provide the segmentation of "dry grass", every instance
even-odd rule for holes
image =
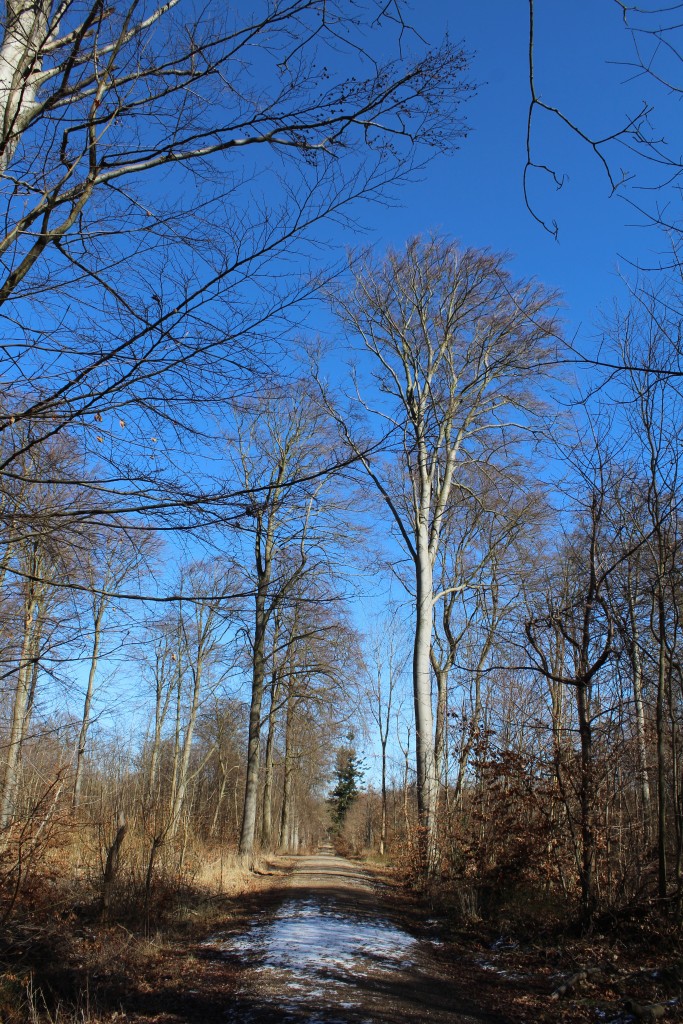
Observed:
[[[195,960],[191,946],[213,931],[229,927],[249,913],[250,900],[270,886],[277,887],[287,863],[256,863],[254,872],[232,851],[202,848],[193,844],[186,852],[182,872],[178,870],[179,850],[169,845],[158,860],[151,890],[146,892],[145,876],[148,848],[145,837],[134,832],[127,838],[107,920],[102,920],[102,854],[106,844],[95,832],[64,828],[22,879],[18,892],[13,891],[11,871],[0,894],[0,916],[5,916],[5,927],[0,933],[0,1024],[105,1024],[121,1018],[120,1007],[128,1005],[134,1009],[130,1020],[144,1019],[150,999],[173,1015],[175,1006],[182,1004],[188,969],[200,975],[205,968]]]
[[[198,865],[194,873],[194,883],[200,888],[220,894],[233,895],[251,886],[253,875],[245,861],[234,852],[228,851],[206,856]]]

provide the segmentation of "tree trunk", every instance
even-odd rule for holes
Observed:
[[[189,769],[193,738],[199,708],[203,670],[202,654],[200,652],[193,670],[193,690],[183,733],[180,757],[174,772],[174,795],[170,811],[169,835],[175,835],[185,801],[189,777]]]
[[[31,3],[8,3],[4,35],[0,51],[0,172],[4,172],[11,160],[21,135],[29,121],[35,104],[37,75],[42,69],[41,49],[47,38],[48,19],[52,5],[50,0],[32,0]]]
[[[228,778],[228,771],[223,761],[219,756],[219,765],[221,773],[221,782],[210,830],[211,837],[215,837],[217,831],[220,813],[224,801]]]
[[[657,759],[657,778],[658,782],[657,809],[658,834],[657,839],[658,861],[658,895],[663,901],[667,896],[667,858],[666,839],[667,817],[666,784],[666,744],[665,721],[665,701],[667,674],[666,667],[666,612],[661,578],[658,582],[657,599],[658,663],[656,709]]]
[[[260,767],[260,739],[262,706],[265,684],[265,648],[267,619],[266,610],[266,587],[262,584],[257,592],[251,690],[245,791],[239,851],[241,857],[251,857],[254,850]]]
[[[0,828],[6,828],[13,816],[18,788],[22,740],[27,728],[28,716],[30,712],[33,671],[36,652],[35,621],[40,606],[32,584],[26,598],[23,625],[23,635],[8,739],[6,747],[5,768],[0,796]]]
[[[435,730],[435,768],[437,776],[441,785],[447,786],[447,764],[448,756],[447,741],[448,679],[450,666],[446,667],[434,667],[437,694]]]
[[[645,715],[642,691],[643,673],[639,642],[635,600],[629,575],[627,590],[628,611],[631,635],[629,647],[632,675],[632,683],[634,700],[638,771],[643,812],[645,839],[647,847],[651,831],[651,799],[645,730]]]
[[[294,759],[291,751],[294,710],[294,701],[291,691],[288,695],[286,711],[285,732],[284,772],[283,785],[282,804],[279,835],[279,848],[284,850],[289,849],[292,814],[292,778],[294,770]]]
[[[266,849],[270,848],[272,841],[272,814],[274,770],[276,707],[280,688],[278,683],[277,674],[273,673],[270,689],[270,704],[268,716],[268,727],[265,756],[261,838],[262,846]]]
[[[584,921],[590,921],[595,909],[594,874],[596,849],[595,842],[594,809],[595,795],[592,738],[592,730],[590,718],[590,703],[588,686],[579,684],[576,688],[581,752],[581,773],[579,794],[580,800],[582,848],[581,873],[582,907]]]
[[[431,662],[433,591],[432,572],[426,537],[418,537],[417,558],[417,584],[416,619],[413,664],[413,680],[415,713],[418,814],[420,819],[422,853],[426,870],[431,874],[435,870],[437,857],[436,838],[438,790],[438,779],[436,769],[431,677]]]
[[[94,620],[94,635],[88,679],[76,755],[76,760],[72,799],[72,809],[77,812],[80,801],[84,760],[90,720],[91,707],[99,653],[101,628],[104,611],[104,600],[100,600],[96,605]]]
[[[379,850],[380,856],[384,856],[386,850],[387,828],[387,782],[386,778],[387,746],[387,737],[383,736],[381,740],[381,827],[379,845]]]

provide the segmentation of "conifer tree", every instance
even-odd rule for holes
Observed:
[[[336,783],[330,797],[333,821],[338,826],[342,825],[349,808],[358,794],[359,785],[362,781],[365,773],[365,767],[361,758],[359,758],[353,745],[353,735],[348,736],[349,744],[340,748],[337,753],[336,764],[334,772]]]

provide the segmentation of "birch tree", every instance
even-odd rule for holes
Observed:
[[[505,258],[482,250],[462,249],[446,239],[412,239],[402,252],[390,250],[382,261],[367,252],[354,269],[354,288],[336,303],[337,312],[350,335],[361,342],[369,358],[375,386],[382,397],[369,413],[384,426],[395,457],[372,457],[344,423],[339,421],[347,440],[380,493],[394,523],[396,538],[410,559],[415,616],[412,674],[415,712],[418,809],[426,841],[424,853],[430,870],[436,863],[435,837],[439,790],[432,695],[431,662],[434,606],[453,589],[435,587],[434,570],[447,511],[464,468],[503,457],[508,447],[523,436],[536,407],[533,384],[543,377],[557,328],[552,311],[554,296],[534,281],[515,281],[505,268]]]

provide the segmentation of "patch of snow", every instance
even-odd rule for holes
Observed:
[[[234,954],[253,963],[254,957],[259,957],[262,968],[279,968],[307,974],[331,967],[355,973],[358,960],[370,959],[381,968],[388,970],[410,966],[412,962],[406,955],[417,943],[416,939],[385,921],[370,922],[365,919],[344,916],[322,908],[314,900],[285,902],[272,921],[254,924],[248,932],[240,936],[214,937],[208,941],[210,945],[221,950],[225,956]]]
[[[403,970],[414,965],[411,955],[419,941],[386,921],[340,914],[309,899],[287,901],[271,920],[257,920],[246,933],[214,936],[205,943],[227,957],[237,957],[248,965],[250,970],[259,976],[259,997],[265,1005],[277,1007],[284,1021],[294,1015],[297,1021],[303,1020],[302,1011],[306,1012],[306,1024],[338,1024],[330,1015],[319,1018],[319,1006],[328,993],[331,979],[336,990],[336,1006],[342,1009],[359,1009],[354,998],[353,978]],[[248,1009],[244,1015],[228,1016],[229,1020],[249,1022],[256,1019]]]

